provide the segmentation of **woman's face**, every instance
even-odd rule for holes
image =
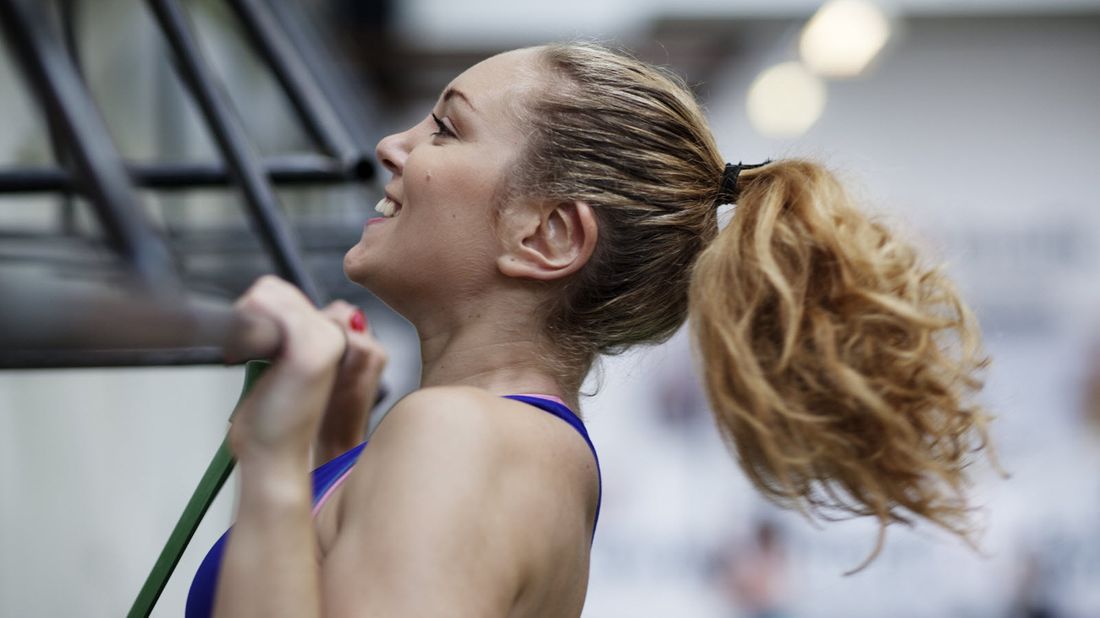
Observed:
[[[382,139],[375,150],[378,161],[393,175],[384,191],[397,207],[396,216],[372,220],[365,226],[361,240],[344,255],[344,270],[350,279],[364,286],[407,318],[423,304],[474,298],[501,276],[494,263],[502,245],[492,225],[497,192],[525,141],[513,109],[536,84],[533,49],[523,49],[494,56],[470,68],[452,81],[425,119],[403,132]]]

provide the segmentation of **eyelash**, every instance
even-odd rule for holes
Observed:
[[[439,117],[432,113],[431,116],[437,126],[439,130],[431,134],[432,136],[455,137],[454,133],[445,125]]]

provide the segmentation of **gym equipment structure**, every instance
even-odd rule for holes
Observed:
[[[278,328],[271,322],[236,313],[228,300],[186,290],[166,238],[156,229],[143,207],[138,189],[164,191],[210,187],[235,188],[242,196],[249,222],[279,275],[297,286],[319,307],[323,294],[305,264],[299,244],[276,197],[275,186],[307,184],[329,186],[366,181],[374,177],[373,163],[354,142],[289,33],[291,26],[270,0],[227,0],[264,63],[274,75],[318,152],[262,158],[247,137],[240,117],[203,54],[185,8],[179,0],[147,0],[148,9],[167,45],[182,83],[197,106],[221,156],[217,161],[181,164],[133,163],[123,160],[81,75],[76,43],[75,0],[0,0],[0,27],[12,55],[45,115],[58,167],[0,169],[0,194],[81,195],[90,205],[120,267],[89,277],[87,269],[65,273],[29,258],[15,265],[0,263],[0,369],[248,363],[242,398],[263,370],[280,345]],[[148,617],[202,518],[235,464],[224,441],[207,469],[127,615]],[[49,6],[54,6],[61,18],[62,34],[55,32]]]
[[[204,55],[180,0],[148,0],[146,4],[169,49],[178,75],[199,110],[220,154],[219,161],[191,163],[129,163],[120,156],[80,72],[75,41],[74,0],[58,0],[64,35],[53,32],[48,1],[0,0],[0,26],[8,46],[46,118],[59,167],[0,169],[0,194],[77,194],[87,200],[122,267],[99,282],[44,271],[40,263],[0,267],[0,368],[39,368],[213,364],[270,356],[274,350],[273,327],[234,314],[228,302],[185,290],[165,238],[146,216],[137,190],[167,191],[222,186],[240,192],[250,224],[280,276],[296,285],[318,306],[323,294],[303,261],[300,244],[280,207],[274,186],[329,186],[367,181],[375,175],[369,154],[356,145],[293,40],[276,4],[263,0],[227,0],[263,62],[277,80],[317,152],[261,157],[246,135],[239,115]]]

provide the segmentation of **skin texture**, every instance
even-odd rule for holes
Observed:
[[[345,256],[345,272],[415,324],[421,339],[422,388],[401,400],[384,418],[353,471],[314,520],[310,516],[309,466],[311,453],[344,444],[364,426],[363,402],[370,400],[385,356],[369,333],[348,334],[348,307],[337,305],[318,311],[293,287],[274,277],[261,278],[238,302],[238,309],[267,315],[281,326],[285,339],[281,354],[238,411],[230,439],[242,473],[238,518],[228,544],[216,600],[216,616],[577,616],[583,604],[598,487],[594,459],[580,436],[562,420],[499,395],[527,392],[557,395],[576,408],[577,394],[563,389],[546,366],[538,306],[591,257],[598,231],[591,210],[584,202],[515,202],[501,208],[497,193],[523,143],[524,130],[512,108],[539,83],[531,49],[493,57],[461,74],[450,85],[464,94],[441,98],[433,111],[448,130],[441,134],[433,117],[379,142],[377,157],[392,175],[386,194],[402,205],[398,217],[365,227],[361,241]]]

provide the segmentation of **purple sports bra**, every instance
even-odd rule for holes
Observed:
[[[215,590],[225,547],[231,529],[225,532],[211,548],[200,565],[192,582],[186,602],[185,618],[208,618],[212,615]],[[312,474],[313,516],[317,515],[329,498],[348,476],[367,443],[364,442],[315,469]],[[599,493],[593,531],[594,536],[602,499],[602,476],[596,451],[582,420],[557,397],[531,394],[505,395],[505,397],[531,405],[554,415],[568,423],[581,435],[592,451],[596,463],[599,485]]]

